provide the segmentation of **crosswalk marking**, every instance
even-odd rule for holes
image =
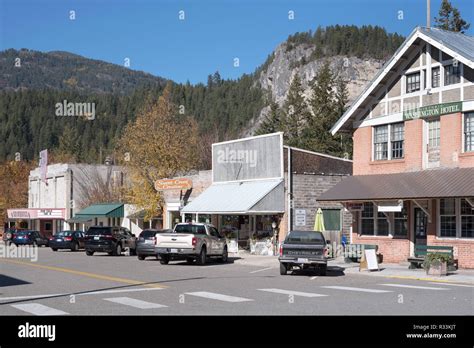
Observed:
[[[431,290],[449,290],[448,288],[436,287],[419,286],[402,284],[386,283],[388,284],[379,284],[379,285],[395,287],[408,288],[420,289]]]
[[[31,314],[40,316],[57,315],[67,315],[68,313],[63,311],[52,308],[38,303],[30,303],[26,304],[22,304],[10,305],[15,308]]]
[[[147,309],[160,308],[167,307],[167,306],[155,303],[139,300],[128,297],[116,297],[112,298],[105,298],[104,300],[129,306],[141,309]]]
[[[324,288],[334,289],[341,290],[355,291],[373,293],[388,293],[393,291],[375,289],[361,288],[354,287],[336,286],[321,286]]]
[[[240,302],[252,301],[254,300],[245,298],[239,297],[237,297],[226,295],[215,293],[201,291],[203,292],[189,292],[184,294],[200,297],[228,302],[234,302],[232,303]]]
[[[430,282],[431,284],[442,285],[457,286],[461,287],[465,287],[474,288],[474,283],[473,285],[461,284],[449,283],[445,282],[439,283],[441,282]]]
[[[306,297],[318,297],[327,296],[329,295],[314,293],[301,292],[297,291],[287,290],[280,289],[271,288],[267,289],[258,289],[256,290],[262,291],[276,293],[288,295],[292,295]]]

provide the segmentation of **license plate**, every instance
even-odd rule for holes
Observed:
[[[61,242],[63,240],[59,239],[56,239],[57,242]]]
[[[177,253],[178,251],[178,249],[170,249],[170,252],[173,253]]]
[[[308,261],[308,259],[306,258],[298,258],[297,261],[299,263],[307,263]]]
[[[94,236],[94,240],[100,240],[100,236]]]

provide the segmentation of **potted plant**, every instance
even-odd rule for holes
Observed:
[[[447,275],[447,265],[451,260],[451,256],[441,253],[428,253],[425,258],[423,263],[423,267],[428,275],[432,275],[439,276]]]

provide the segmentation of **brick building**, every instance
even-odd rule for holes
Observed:
[[[401,262],[413,255],[415,245],[419,244],[452,246],[460,267],[474,269],[474,38],[460,33],[419,27],[414,30],[394,55],[335,125],[330,132],[352,132],[354,144],[354,176],[345,180],[321,196],[322,200],[341,202],[353,209],[355,217],[352,238],[353,243],[377,244],[386,262]]]

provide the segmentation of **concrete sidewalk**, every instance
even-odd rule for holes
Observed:
[[[379,264],[380,271],[366,271],[368,270],[359,271],[359,263],[346,263],[343,258],[328,260],[328,270],[335,269],[342,271],[346,274],[357,274],[369,276],[393,278],[421,280],[437,282],[461,283],[474,285],[474,270],[462,269],[453,272],[449,272],[447,276],[438,277],[429,275],[422,269],[408,269],[408,263],[398,264],[389,264],[385,263]],[[242,250],[238,253],[229,254],[229,258],[234,259],[234,263],[244,265],[256,266],[263,268],[275,268],[279,267],[278,256],[269,256],[253,255]]]

